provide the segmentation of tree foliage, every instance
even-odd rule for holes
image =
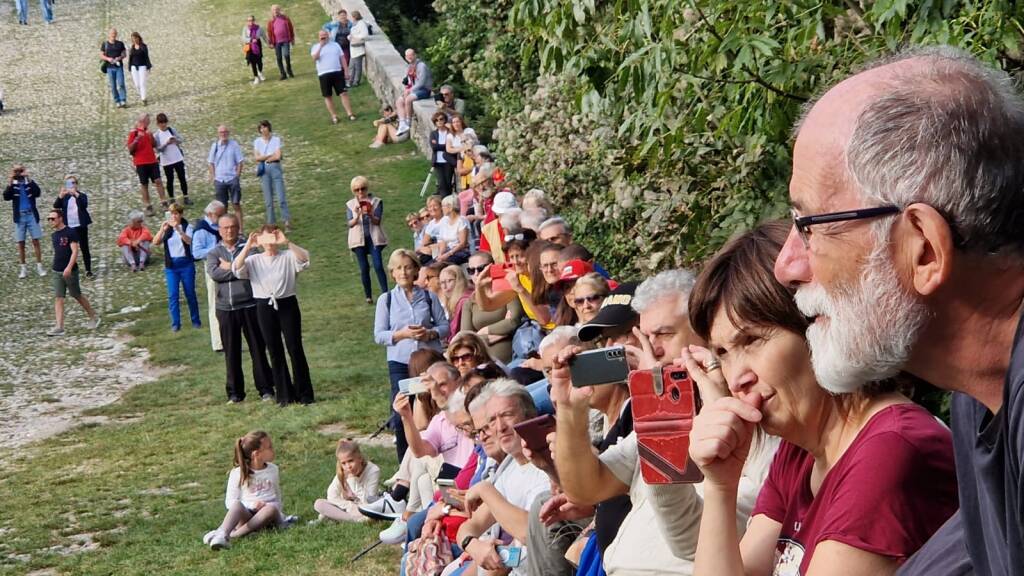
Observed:
[[[585,242],[623,275],[701,260],[737,231],[785,211],[790,155],[790,132],[803,103],[868,60],[905,46],[944,43],[961,46],[984,60],[1018,73],[1024,64],[1020,5],[1009,1],[904,0],[824,1],[722,0],[717,2],[666,0],[510,0],[480,3],[434,0],[442,28],[430,56],[481,107],[471,123],[497,127],[494,133],[514,184],[543,188],[567,211]]]

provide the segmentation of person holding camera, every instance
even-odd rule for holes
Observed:
[[[179,332],[181,326],[179,298],[179,289],[183,287],[188,306],[192,325],[197,329],[202,327],[195,285],[196,270],[191,250],[193,228],[183,216],[183,208],[175,202],[168,207],[169,217],[162,224],[152,243],[163,245],[165,266],[165,275],[168,297],[168,307],[171,320],[171,328],[173,332]]]
[[[368,189],[368,179],[363,176],[355,176],[351,182],[352,197],[346,204],[346,217],[349,228],[348,237],[348,244],[359,266],[362,283],[367,304],[373,304],[369,268],[369,260],[372,256],[373,267],[382,293],[387,293],[388,287],[382,257],[383,249],[387,247],[388,240],[381,225],[383,210],[383,201],[370,193]]]
[[[57,207],[49,212],[47,220],[53,229],[52,237],[53,253],[52,276],[55,295],[55,326],[46,333],[50,336],[60,336],[64,334],[65,300],[68,293],[82,306],[90,320],[88,326],[93,331],[100,325],[100,319],[80,289],[77,260],[79,253],[79,243],[76,231],[65,225],[63,212]]]
[[[101,44],[100,58],[104,61],[100,68],[107,76],[114,104],[118,108],[126,107],[127,94],[125,82],[123,63],[128,56],[127,48],[123,42],[118,39],[118,32],[116,28],[111,28],[108,33],[108,39]]]
[[[41,276],[46,276],[46,271],[41,262],[40,240],[42,233],[39,214],[36,205],[36,200],[41,194],[40,188],[29,176],[27,169],[22,164],[15,164],[12,169],[8,184],[3,193],[3,199],[12,203],[15,241],[18,247],[20,266],[19,278],[28,277],[25,252],[25,244],[26,236],[31,235],[36,261],[37,273]]]
[[[433,76],[427,64],[417,57],[415,50],[410,48],[405,51],[405,60],[409,65],[406,76],[402,81],[404,88],[403,94],[397,98],[395,106],[399,116],[399,127],[397,133],[399,137],[410,130],[413,112],[413,103],[418,100],[429,98],[433,85]]]
[[[153,216],[154,212],[148,186],[151,181],[155,185],[162,207],[166,209],[168,205],[161,177],[160,167],[156,153],[156,141],[153,134],[148,130],[150,122],[150,114],[143,113],[138,116],[135,126],[129,133],[127,138],[126,147],[132,158],[140,184],[140,191],[146,215]]]
[[[238,278],[249,279],[256,304],[256,312],[261,334],[269,352],[277,401],[281,407],[297,401],[307,406],[315,401],[308,363],[304,351],[302,339],[301,314],[295,288],[296,275],[309,267],[309,252],[288,240],[277,226],[268,224],[250,235],[244,247],[233,260],[232,271]],[[289,378],[285,349],[291,361],[292,373]],[[262,249],[262,253],[252,253],[257,246]],[[280,250],[279,246],[287,246],[286,250]]]
[[[53,203],[53,207],[61,210],[67,227],[74,231],[77,237],[81,253],[81,260],[84,264],[87,279],[93,277],[89,244],[88,227],[93,222],[88,211],[88,196],[79,190],[79,185],[77,175],[65,175],[64,182],[58,197]]]

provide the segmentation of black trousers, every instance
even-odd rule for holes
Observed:
[[[297,296],[277,299],[277,311],[270,304],[268,299],[257,299],[257,315],[259,327],[269,353],[277,402],[282,406],[294,402],[309,404],[314,402],[314,396],[309,370],[302,343],[301,316]],[[285,356],[285,349],[291,360],[292,372],[290,382],[288,366]]]
[[[254,383],[259,395],[274,394],[273,375],[266,354],[266,346],[259,328],[256,307],[251,307],[230,311],[216,310],[226,363],[226,391],[229,399],[234,398],[243,401],[245,397],[244,376],[242,365],[242,338],[244,337],[250,355]]]
[[[185,161],[181,161],[170,165],[163,166],[163,170],[167,186],[166,187],[169,197],[174,199],[174,193],[175,175],[177,175],[183,196],[188,196],[188,184],[185,169]]]
[[[446,162],[442,163],[437,163],[433,165],[437,181],[436,192],[442,198],[451,194],[454,192],[454,166]]]
[[[87,273],[91,274],[91,253],[89,245],[88,232],[88,226],[78,226],[73,229],[79,239],[79,244],[81,252],[81,259],[79,260],[83,265]]]

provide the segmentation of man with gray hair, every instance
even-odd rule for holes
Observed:
[[[397,135],[401,136],[410,130],[413,112],[413,103],[418,100],[429,98],[433,85],[432,74],[427,64],[420,59],[412,48],[407,48],[404,57],[409,66],[405,77],[402,81],[404,88],[403,94],[396,99],[395,108],[399,118],[399,123]]]
[[[814,320],[807,333],[816,378],[824,388],[839,393],[854,392],[862,383],[884,379],[905,371],[953,393],[951,419],[961,508],[901,570],[903,574],[1019,575],[1024,564],[1024,353],[1024,143],[1024,104],[1012,88],[1011,78],[976,61],[966,53],[949,47],[932,47],[903,53],[840,82],[810,107],[797,128],[790,191],[795,226],[776,260],[775,273],[781,283],[797,286],[796,299],[801,311]]]
[[[241,204],[240,178],[244,160],[244,155],[238,142],[230,137],[230,130],[227,125],[222,124],[217,127],[217,140],[211,145],[207,159],[209,170],[208,178],[214,185],[215,198],[225,206],[232,206],[239,223],[240,231],[244,233],[244,222]]]
[[[207,254],[216,247],[221,240],[218,224],[219,218],[225,214],[226,208],[222,202],[214,200],[207,205],[204,211],[204,218],[198,219],[191,223],[193,228],[191,249],[194,260],[198,263],[200,268],[206,271],[205,280],[208,304],[208,319],[210,330],[212,349],[217,352],[223,351],[222,339],[221,339],[216,308],[217,283],[211,275],[207,266],[202,265],[207,261]]]
[[[630,349],[637,356],[639,369],[649,369],[656,364],[669,364],[681,356],[682,352],[688,345],[702,344],[690,327],[688,313],[688,305],[689,295],[695,283],[694,273],[684,269],[675,269],[662,272],[644,281],[637,287],[631,303],[634,310],[639,314],[640,347]]]
[[[542,222],[537,230],[538,235],[538,239],[548,242],[556,243],[564,247],[573,244],[573,238],[570,226],[562,217],[554,216]]]

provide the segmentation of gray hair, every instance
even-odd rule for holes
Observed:
[[[478,144],[472,147],[473,153],[478,155],[485,154],[489,155],[490,152],[486,145]]]
[[[460,209],[457,196],[453,194],[444,197],[441,201],[441,205],[444,206],[446,205],[452,209],[455,213],[459,213]]]
[[[136,221],[144,221],[144,213],[141,211],[136,209],[129,212],[128,217],[128,223],[130,224]]]
[[[470,406],[470,412],[479,411],[488,401],[495,397],[516,398],[527,419],[536,416],[537,410],[532,397],[525,387],[514,380],[507,378],[498,378],[487,384]]]
[[[549,218],[540,224],[539,228],[537,229],[538,233],[542,230],[551,226],[557,225],[561,225],[567,233],[571,233],[571,227],[562,217],[558,216],[553,217]]]
[[[637,313],[642,313],[657,302],[669,296],[678,297],[681,303],[679,312],[682,316],[687,314],[689,297],[695,283],[695,275],[687,269],[673,269],[664,271],[642,282],[636,289],[632,302],[632,306]]]
[[[438,370],[444,370],[452,381],[457,381],[460,377],[459,371],[451,364],[445,361],[439,361],[429,366],[427,372],[429,373]]]
[[[224,204],[218,200],[214,200],[207,204],[203,214],[212,214],[217,212],[226,208]]]
[[[448,414],[453,415],[458,413],[467,411],[467,407],[465,405],[465,393],[460,389],[456,389],[448,399],[445,410]]]
[[[578,329],[574,326],[558,326],[542,339],[538,347],[538,354],[543,357],[547,349],[556,345],[562,348],[578,343],[577,334]]]
[[[1007,74],[987,66],[960,49],[944,46],[909,50],[875,66],[921,57],[928,63],[889,81],[889,87],[861,112],[847,150],[847,170],[868,204],[892,204],[903,208],[915,202],[925,202],[947,218],[958,247],[980,253],[995,253],[1005,249],[1018,257],[1024,256],[1024,145],[1024,103],[1016,93]],[[892,221],[887,219],[874,226],[881,239],[886,239]]]
[[[520,216],[520,224],[522,228],[527,228],[538,232],[542,223],[548,215],[544,209],[532,209],[530,210],[523,210]]]
[[[520,208],[513,208],[499,216],[499,221],[503,229],[510,232],[521,228],[521,214],[522,212]]]

